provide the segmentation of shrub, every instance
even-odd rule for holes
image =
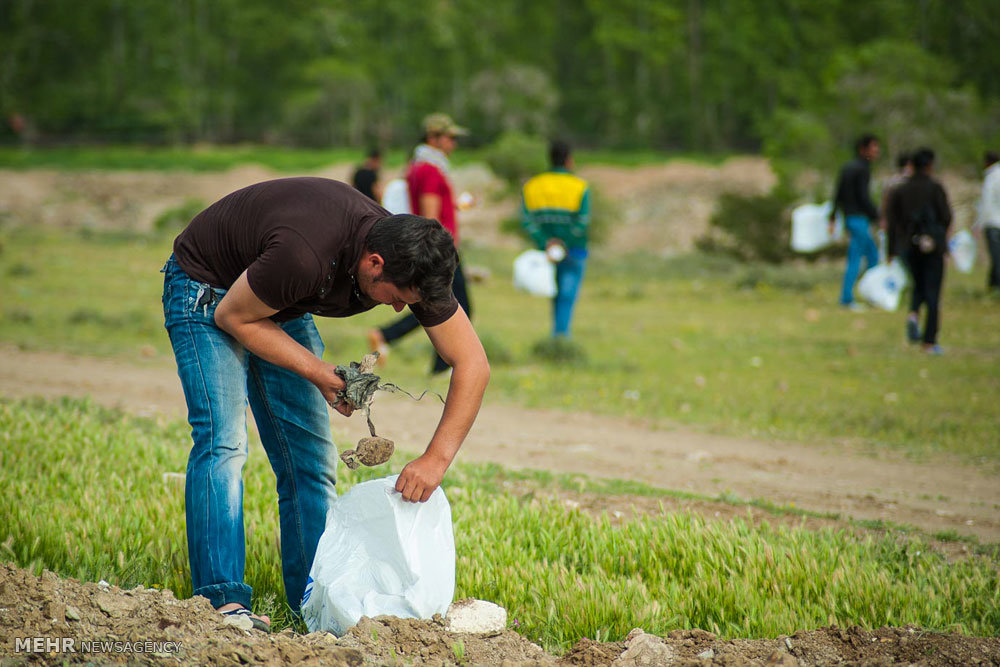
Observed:
[[[514,188],[518,188],[529,177],[547,169],[547,142],[542,138],[513,131],[503,133],[493,144],[484,149],[484,158],[490,169]]]
[[[710,220],[710,232],[697,241],[699,249],[710,252],[723,252],[744,261],[759,260],[777,264],[789,258],[790,206],[796,198],[791,189],[780,183],[766,194],[748,195],[733,193],[725,193],[719,197],[715,211]]]
[[[190,198],[179,205],[166,209],[156,217],[153,223],[153,230],[157,233],[166,233],[181,230],[199,213],[205,208],[204,202],[198,199]]]
[[[569,339],[561,337],[553,337],[540,340],[533,346],[532,353],[535,358],[544,362],[560,364],[582,364],[586,362],[586,352],[579,344]]]

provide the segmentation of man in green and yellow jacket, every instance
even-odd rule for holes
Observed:
[[[590,219],[590,196],[587,182],[572,173],[573,160],[569,144],[556,140],[550,147],[551,169],[530,179],[523,187],[523,227],[539,249],[543,249],[556,265],[557,293],[553,300],[553,337],[569,337],[573,310],[583,277],[588,250],[588,230]]]

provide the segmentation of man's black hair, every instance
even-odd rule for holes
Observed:
[[[913,155],[913,162],[915,170],[919,171],[923,171],[933,164],[935,160],[935,154],[932,149],[924,147],[915,151]]]
[[[878,142],[879,140],[877,136],[871,133],[867,133],[859,137],[855,145],[856,152],[859,152],[863,149],[868,147],[874,142]]]
[[[1000,154],[995,151],[987,151],[984,155],[984,159],[985,167],[989,167],[994,164],[1000,161]]]
[[[906,152],[902,152],[897,155],[896,164],[897,168],[901,170],[908,164],[913,163],[913,154]]]
[[[549,152],[550,162],[553,167],[565,167],[571,153],[571,149],[568,143],[560,140],[551,141]]]
[[[432,306],[447,303],[452,296],[452,283],[458,260],[453,237],[438,221],[411,214],[398,214],[379,219],[373,226],[366,237],[366,247],[368,251],[380,255],[385,262],[381,278],[401,288],[414,288],[419,292],[422,302]]]

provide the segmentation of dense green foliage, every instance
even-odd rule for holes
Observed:
[[[456,596],[491,599],[507,607],[514,628],[550,649],[563,650],[582,636],[619,641],[635,626],[660,635],[677,628],[701,627],[729,637],[768,637],[832,623],[874,627],[912,623],[931,629],[955,629],[978,635],[1000,633],[1000,580],[992,557],[972,557],[950,564],[918,538],[888,535],[859,537],[840,531],[750,525],[742,520],[707,522],[694,514],[659,512],[615,522],[573,509],[538,492],[538,482],[522,475],[518,493],[503,484],[506,472],[491,465],[455,464],[444,484],[452,506],[457,553]],[[79,402],[0,402],[0,554],[38,573],[43,568],[85,580],[103,579],[121,586],[169,587],[182,597],[191,595],[185,539],[183,479],[167,474],[183,472],[189,443],[186,425],[140,419]],[[281,580],[274,478],[259,444],[253,441],[243,478],[247,545],[246,580],[254,589],[256,611],[271,614],[276,630],[289,624]],[[351,484],[397,471],[406,458],[399,453],[388,465],[355,471],[339,468],[338,489],[343,494]]]
[[[474,128],[473,143],[489,143],[504,130],[544,135],[554,131],[588,146],[666,147],[702,151],[757,148],[764,141],[779,145],[788,119],[826,152],[826,138],[841,145],[864,124],[904,143],[932,132],[935,142],[949,139],[934,122],[948,119],[966,142],[973,130],[982,141],[997,136],[996,102],[1000,97],[1000,27],[992,0],[870,0],[785,0],[764,6],[750,0],[502,0],[353,0],[175,0],[6,1],[0,4],[0,117],[21,116],[24,141],[66,140],[201,142],[275,142],[309,145],[413,144],[421,116],[435,109],[446,109]],[[14,142],[14,132],[5,121],[0,138]],[[908,127],[911,120],[926,124],[923,130]]]

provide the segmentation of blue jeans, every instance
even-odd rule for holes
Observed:
[[[564,259],[556,265],[556,273],[557,293],[553,300],[553,337],[568,337],[570,333],[570,326],[574,307],[584,275],[587,253],[586,249],[570,249]]]
[[[193,441],[186,472],[185,499],[188,550],[194,595],[204,596],[217,608],[232,601],[250,608],[251,588],[243,582],[245,558],[242,471],[248,455],[246,408],[248,400],[277,483],[282,567],[286,595],[291,608],[297,612],[328,509],[335,497],[336,450],[332,442],[327,405],[319,390],[305,378],[256,357],[215,324],[214,311],[225,291],[188,278],[171,255],[164,268],[163,312],[187,403]],[[282,330],[319,357],[324,347],[310,314],[281,324]]]
[[[867,268],[872,268],[878,264],[878,249],[869,232],[869,221],[867,217],[860,215],[851,215],[846,217],[845,225],[850,237],[847,253],[847,264],[843,282],[840,303],[847,306],[853,302],[853,290],[860,272],[860,265],[862,257],[866,258]]]

